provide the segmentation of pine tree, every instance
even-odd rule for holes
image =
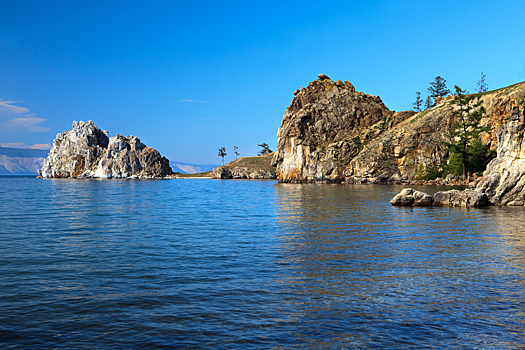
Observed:
[[[426,110],[433,107],[433,102],[431,97],[429,96],[428,95],[425,101],[424,110]]]
[[[482,93],[488,91],[488,83],[486,83],[486,76],[482,71],[481,73],[481,77],[480,81],[478,81],[476,90],[477,90],[478,93]]]
[[[258,146],[262,147],[262,151],[261,149],[258,153],[258,155],[264,155],[272,152],[272,151],[267,143],[261,143],[263,144],[258,144]]]
[[[416,92],[416,101],[413,103],[414,109],[417,113],[421,112],[421,107],[423,102],[420,96],[420,92]]]
[[[446,96],[450,94],[450,90],[446,88],[446,80],[439,76],[437,76],[433,82],[430,82],[430,86],[431,85],[428,89],[431,98],[435,100],[438,97],[442,97]]]
[[[228,154],[226,153],[226,149],[225,147],[221,147],[220,149],[219,147],[218,156],[221,157],[222,157],[222,162],[224,167],[224,157]]]
[[[474,141],[479,139],[481,133],[488,130],[489,126],[483,127],[479,125],[482,118],[486,116],[484,107],[480,105],[482,104],[481,98],[478,102],[473,103],[473,99],[477,98],[473,95],[466,95],[465,90],[461,90],[458,86],[455,86],[456,96],[450,103],[459,107],[452,113],[457,119],[449,133],[450,142],[442,141],[450,155],[455,154],[461,159],[461,171],[464,178],[466,178],[467,168],[467,159],[472,156],[477,157]]]

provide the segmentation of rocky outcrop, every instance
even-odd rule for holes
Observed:
[[[490,162],[481,179],[474,190],[468,189],[461,191],[456,190],[437,192],[434,196],[434,206],[467,207],[477,207],[491,204],[513,206],[525,206],[525,105],[520,104],[512,108],[508,122],[499,130],[498,137],[497,157]],[[409,205],[407,197],[408,189],[405,189],[390,202],[394,205]]]
[[[463,191],[453,190],[437,192],[433,197],[423,192],[413,190],[412,188],[405,188],[390,201],[391,205],[396,206],[431,206],[454,207],[480,207],[489,205],[488,196],[485,194],[473,190],[467,189]]]
[[[462,191],[458,190],[441,191],[434,194],[434,206],[453,207],[480,207],[489,205],[489,203],[487,195],[470,189],[466,189]]]
[[[454,122],[453,111],[455,107],[450,104],[452,96],[440,99],[434,107],[421,113],[408,112],[394,113],[390,112],[377,97],[356,92],[350,83],[334,82],[322,75],[305,89],[297,90],[291,104],[283,118],[278,134],[278,146],[273,161],[279,172],[279,182],[336,182],[357,183],[386,183],[409,182],[415,178],[419,164],[425,168],[432,164],[445,164],[448,156],[442,141],[448,140],[448,133]],[[512,108],[525,100],[525,82],[479,95],[489,116],[481,121],[482,125],[491,124],[490,130],[481,137],[494,150],[498,145],[497,133],[508,119]]]
[[[433,197],[424,192],[414,190],[409,188],[404,189],[390,201],[391,205],[396,206],[416,206],[425,207],[432,206],[434,199]]]
[[[110,137],[107,131],[100,129],[91,121],[84,123],[75,121],[71,130],[58,134],[53,142],[53,146],[39,173],[41,178],[130,178],[134,177],[147,178],[162,178],[172,174],[171,168],[167,159],[161,156],[158,151],[145,145],[135,136],[123,136],[119,134],[114,137]]]
[[[510,118],[508,122],[498,134],[498,140],[497,157],[489,163],[481,181],[478,184],[475,190],[488,196],[490,203],[511,206],[521,206],[525,205],[525,105],[523,99],[522,104],[512,108]]]
[[[274,171],[270,171],[261,169],[254,169],[238,167],[231,168],[223,167],[217,167],[213,169],[213,178],[218,179],[276,179],[277,175]]]
[[[302,88],[295,91],[293,99],[284,116],[277,135],[278,141],[277,150],[272,161],[272,165],[277,167],[278,179],[282,182],[340,182],[344,179],[343,172],[348,162],[360,152],[366,138],[359,134],[364,130],[376,124],[378,133],[393,121],[393,112],[389,110],[377,96],[367,95],[357,91],[350,82],[333,81],[322,73],[317,80],[310,83],[307,88]]]

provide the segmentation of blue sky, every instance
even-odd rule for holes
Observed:
[[[0,0],[0,145],[49,145],[57,133],[70,129],[73,120],[93,120],[98,127],[108,130],[111,137],[117,133],[136,135],[148,146],[156,148],[171,160],[195,164],[222,163],[216,152],[222,145],[228,149],[227,161],[234,159],[233,146],[238,146],[241,156],[255,155],[259,148],[256,144],[266,142],[275,150],[277,129],[296,89],[307,85],[322,72],[333,79],[350,80],[359,91],[380,96],[389,109],[398,111],[411,109],[417,90],[426,98],[429,82],[439,75],[445,78],[450,89],[456,84],[472,92],[483,70],[491,90],[525,80],[525,1],[263,1],[46,1]]]

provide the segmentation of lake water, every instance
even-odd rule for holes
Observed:
[[[389,201],[402,186],[302,185],[278,184],[274,181],[238,180],[45,180],[30,178],[0,178],[0,348],[171,349],[175,348],[214,349],[520,349],[525,346],[525,208],[492,207],[481,209],[439,208],[402,208],[390,206]],[[436,192],[438,187],[420,187],[427,192]]]

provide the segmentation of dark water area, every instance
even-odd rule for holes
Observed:
[[[393,208],[388,201],[401,190],[402,186],[302,185],[278,184],[274,181],[210,180],[46,180],[30,178],[0,177],[0,349],[24,349],[60,348],[75,349],[428,349],[525,349],[525,208],[490,207],[481,209],[449,208]],[[441,188],[420,187],[429,193]]]

